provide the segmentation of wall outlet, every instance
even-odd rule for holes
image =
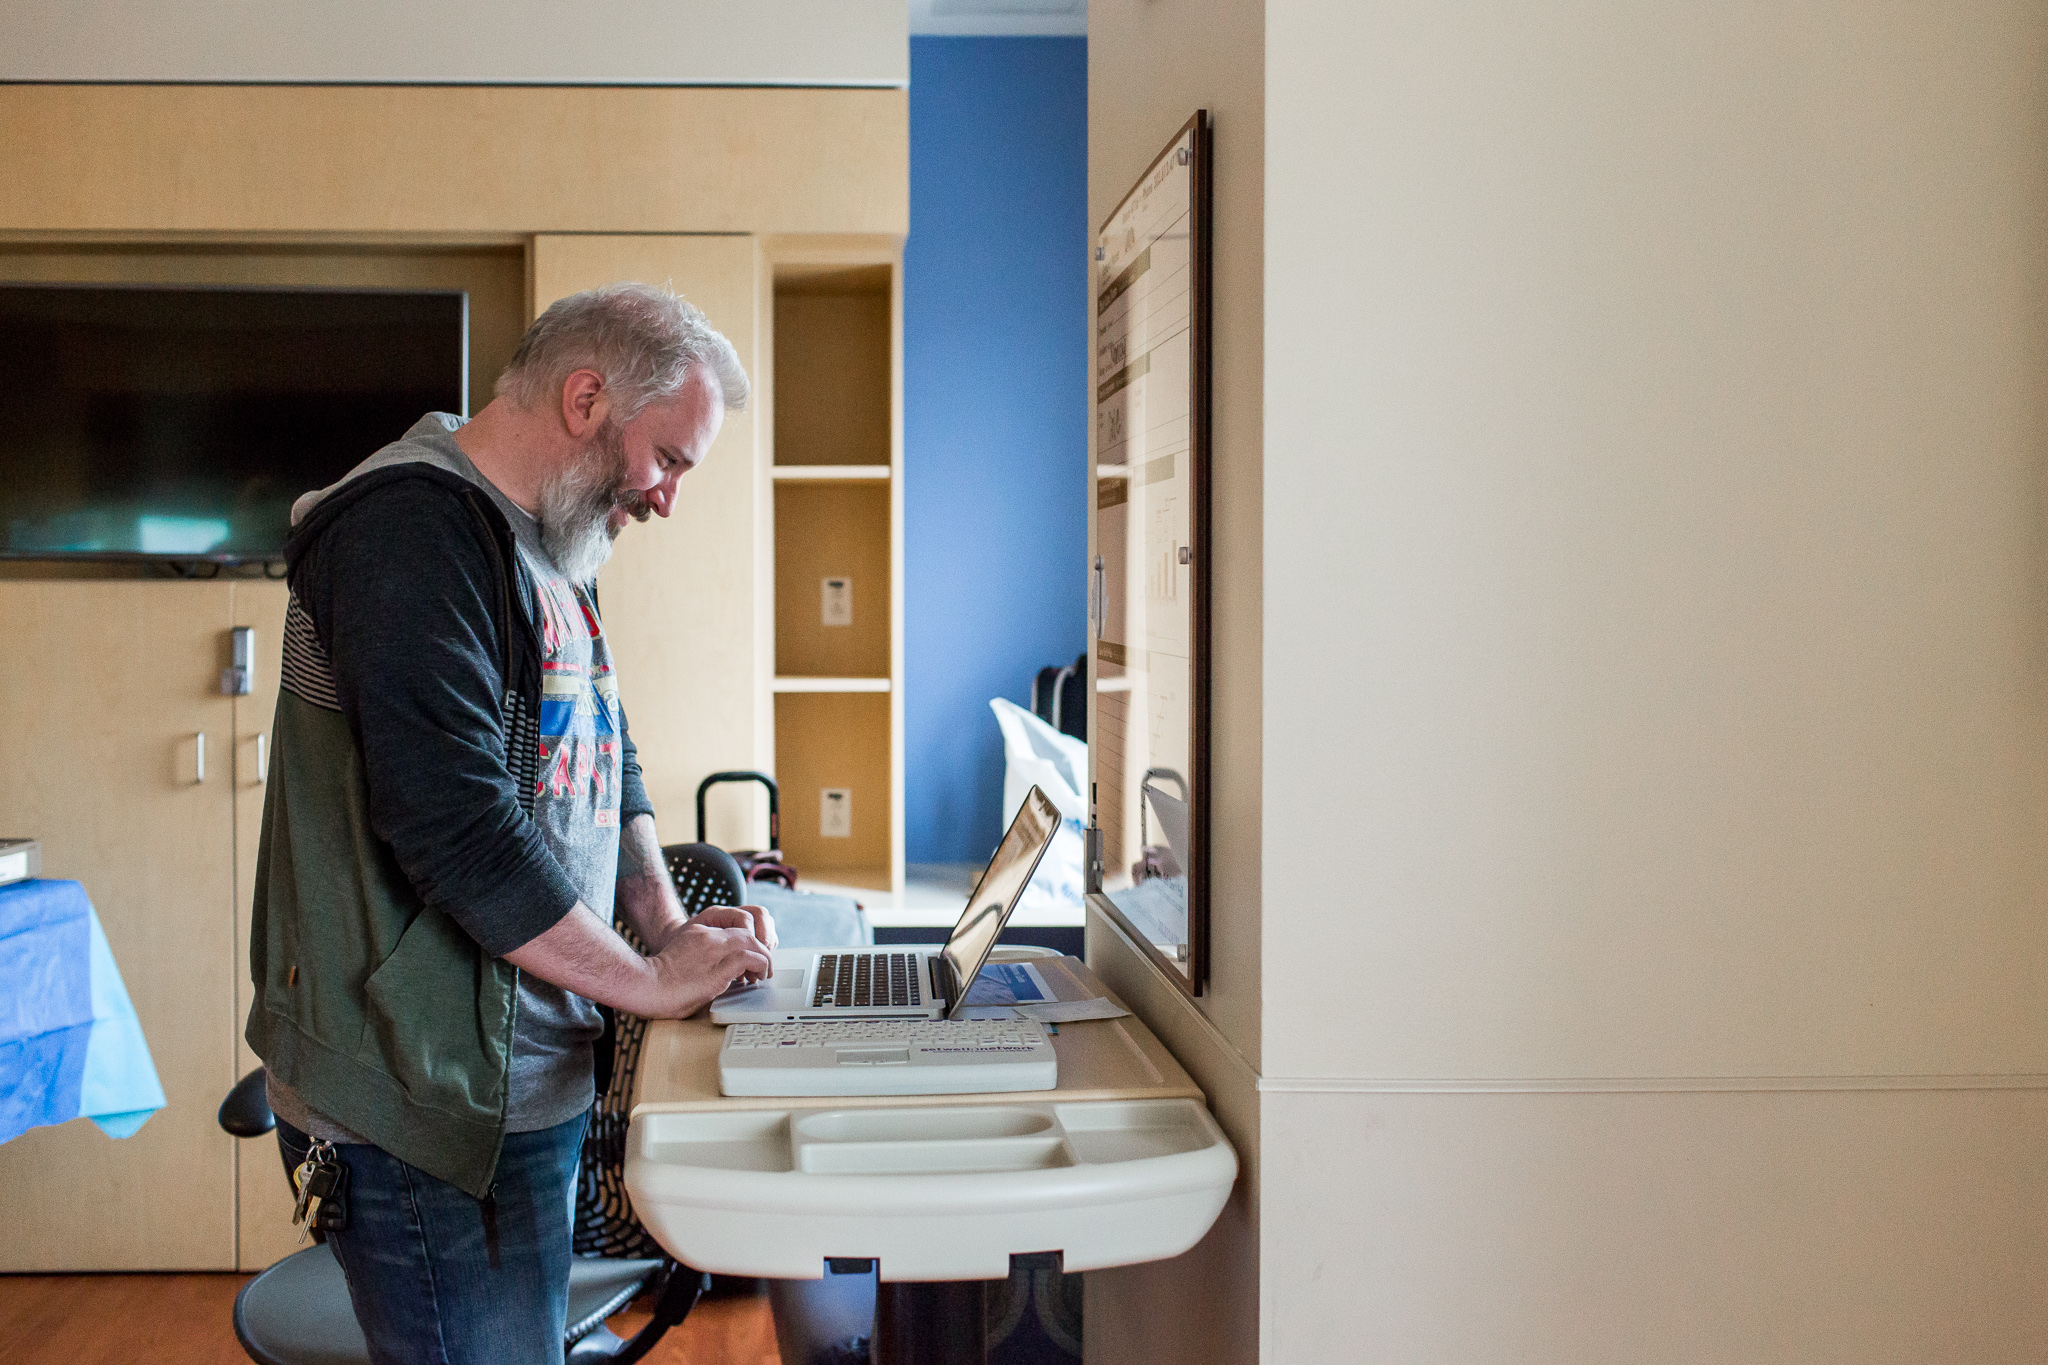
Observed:
[[[853,625],[852,580],[848,577],[828,577],[821,580],[822,613],[823,624],[828,627],[839,626],[849,626]]]
[[[828,838],[851,838],[853,833],[851,809],[851,790],[843,788],[827,788],[821,790],[820,836]]]

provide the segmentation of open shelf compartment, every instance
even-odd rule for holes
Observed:
[[[772,572],[764,608],[773,643],[769,712],[772,716],[774,772],[783,789],[783,852],[807,879],[895,893],[902,877],[901,572],[899,383],[898,268],[894,245],[872,244],[793,260],[771,249],[769,309],[772,337],[767,493],[772,521]]]

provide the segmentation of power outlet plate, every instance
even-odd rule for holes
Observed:
[[[820,836],[827,838],[849,838],[853,835],[851,804],[851,790],[844,788],[826,788],[821,790]]]
[[[828,577],[821,580],[822,621],[824,626],[831,627],[839,626],[850,627],[853,623],[853,585],[850,577]]]

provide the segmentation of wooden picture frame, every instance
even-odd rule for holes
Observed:
[[[1210,323],[1213,154],[1209,115],[1203,109],[1181,126],[1105,221],[1096,238],[1093,268],[1096,363],[1089,661],[1091,765],[1090,903],[1127,933],[1190,997],[1202,995],[1209,977],[1210,923],[1211,419]]]

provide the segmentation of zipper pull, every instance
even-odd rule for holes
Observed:
[[[501,1269],[501,1264],[495,1195],[495,1184],[492,1184],[479,1204],[484,1227],[488,1265],[492,1270]]]

